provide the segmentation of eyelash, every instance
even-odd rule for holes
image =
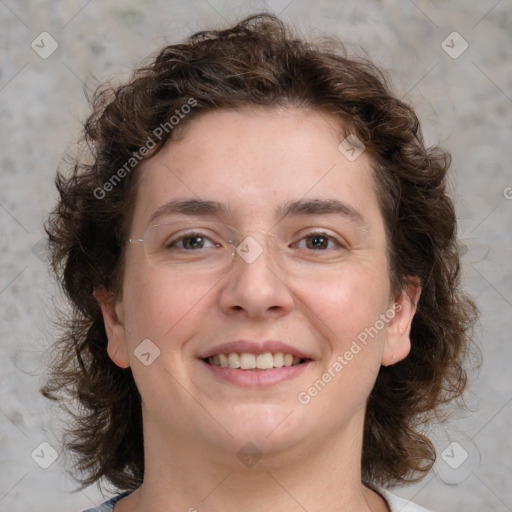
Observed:
[[[311,231],[306,234],[299,239],[299,242],[311,237],[323,237],[327,238],[329,242],[333,242],[335,245],[341,249],[347,249],[346,245],[339,240],[335,237],[324,231]],[[189,233],[184,234],[166,244],[166,248],[175,247],[178,243],[182,242],[187,239],[198,237],[209,240],[212,244],[216,245],[212,238],[208,236],[203,233],[194,231]],[[330,249],[325,249],[317,251],[319,252],[325,252]],[[179,248],[182,250],[188,250],[183,248]],[[311,249],[312,251],[317,252],[316,250]]]
[[[306,239],[310,237],[322,237],[327,238],[330,243],[332,241],[335,245],[339,247],[339,248],[346,249],[346,246],[335,237],[324,231],[312,231],[303,236],[300,240],[301,241]],[[323,252],[329,249],[325,249],[325,250],[319,252]]]

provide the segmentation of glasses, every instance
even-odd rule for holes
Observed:
[[[144,233],[142,238],[128,238],[130,244],[142,243],[149,262],[158,266],[172,268],[179,272],[218,271],[228,271],[237,260],[241,260],[248,264],[254,263],[266,250],[276,264],[288,272],[302,272],[316,268],[323,269],[331,268],[333,263],[338,263],[346,259],[348,249],[340,236],[320,229],[281,229],[275,233],[257,230],[245,237],[235,228],[220,222],[186,221],[171,222],[149,226]]]

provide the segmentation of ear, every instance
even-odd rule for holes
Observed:
[[[125,336],[124,319],[124,312],[122,302],[116,300],[113,293],[108,291],[103,286],[94,291],[94,295],[101,308],[108,340],[107,351],[110,357],[115,364],[122,368],[126,368],[130,366]]]
[[[382,356],[381,365],[386,366],[394,364],[406,358],[410,351],[411,346],[410,337],[411,324],[416,311],[421,292],[421,286],[419,278],[415,277],[407,277],[406,281],[409,283],[404,286],[399,297],[395,301],[391,308],[394,310],[394,315],[388,323],[386,331],[386,338]]]

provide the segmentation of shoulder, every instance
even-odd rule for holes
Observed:
[[[373,485],[368,487],[370,487],[376,492],[380,494],[386,501],[389,507],[391,512],[434,512],[425,508],[415,504],[408,500],[400,497],[380,487]]]
[[[112,512],[114,508],[115,503],[116,503],[121,499],[131,493],[128,491],[111,498],[100,505],[96,507],[88,509],[82,512]]]

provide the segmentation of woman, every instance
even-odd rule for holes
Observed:
[[[250,17],[228,30],[199,32],[181,44],[166,47],[123,86],[98,90],[83,136],[91,157],[78,157],[70,175],[56,178],[61,199],[47,222],[54,269],[72,304],[72,314],[58,344],[53,372],[42,392],[54,400],[79,400],[65,445],[75,456],[83,487],[104,479],[122,493],[94,510],[122,512],[173,510],[264,510],[425,511],[384,489],[423,478],[435,461],[435,448],[420,429],[466,387],[465,361],[477,308],[459,288],[456,221],[452,202],[444,190],[450,154],[439,148],[425,148],[414,110],[392,95],[382,73],[369,61],[347,57],[339,43],[311,43],[294,37],[278,18],[265,14]]]

